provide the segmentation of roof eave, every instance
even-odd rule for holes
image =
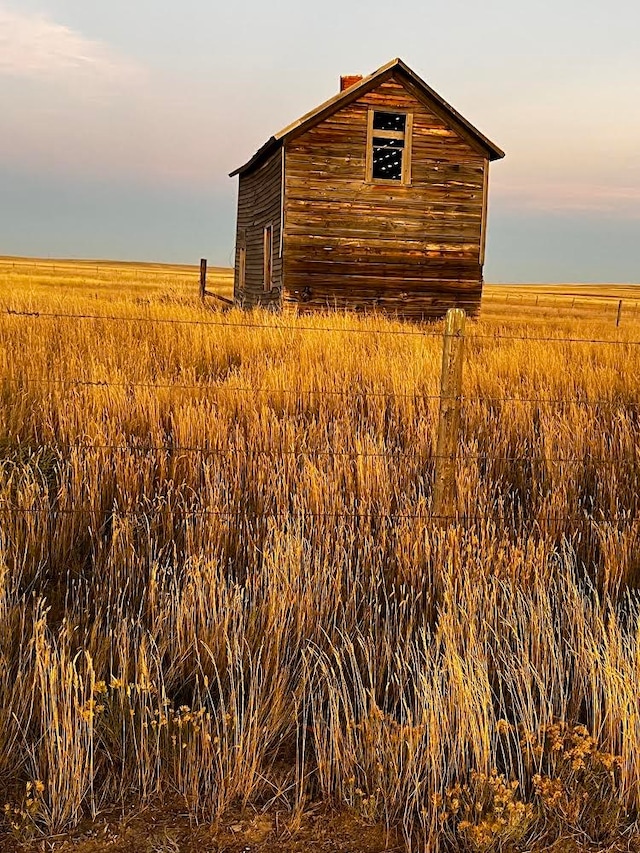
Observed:
[[[394,61],[394,65],[420,88],[426,92],[444,111],[470,133],[480,145],[488,151],[490,161],[505,158],[505,152],[483,134],[413,71],[399,58]]]
[[[229,173],[229,177],[233,177],[237,175],[241,175],[249,171],[267,156],[278,148],[282,144],[282,140],[275,136],[271,136],[267,141],[246,163]]]
[[[390,74],[400,60],[393,60],[352,86],[338,93],[281,130],[270,138],[247,162],[230,173],[230,177],[244,174],[249,171],[255,166],[269,153],[276,148],[277,143],[281,144],[298,130],[302,128],[306,129],[308,123],[321,121],[325,116],[331,114],[338,104],[345,105],[356,99],[364,92],[378,84],[381,78],[386,74]]]
[[[281,130],[275,137],[281,139],[290,136],[302,128],[307,129],[308,125],[318,122],[338,108],[346,105],[371,89],[376,87],[384,78],[390,76],[400,60],[395,59],[346,89],[337,93],[321,104]]]

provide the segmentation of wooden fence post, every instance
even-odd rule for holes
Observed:
[[[432,508],[432,515],[443,523],[448,518],[455,514],[455,481],[456,467],[455,463],[459,439],[460,412],[464,340],[465,312],[461,309],[449,309],[446,316],[443,346],[439,416],[435,474]]]
[[[619,300],[617,312],[616,325],[617,328],[620,324],[622,309],[622,300]]]
[[[204,301],[206,293],[207,262],[207,259],[203,258],[200,262],[200,276],[199,291],[201,300]]]

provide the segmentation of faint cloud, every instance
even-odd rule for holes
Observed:
[[[624,214],[628,216],[640,216],[640,186],[617,186],[583,183],[540,183],[533,185],[522,185],[496,183],[491,187],[496,196],[511,208],[544,212],[576,212],[612,214]]]
[[[142,67],[117,55],[99,41],[90,39],[68,27],[54,22],[42,15],[18,12],[0,4],[0,74],[40,79],[63,75],[90,78],[108,83],[120,83],[142,75]]]

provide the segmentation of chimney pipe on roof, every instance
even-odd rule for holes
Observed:
[[[340,77],[340,90],[341,92],[350,87],[358,83],[363,79],[363,75],[344,75]]]

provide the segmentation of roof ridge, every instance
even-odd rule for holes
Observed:
[[[453,122],[462,126],[481,148],[487,151],[491,160],[504,158],[504,152],[469,122],[411,69],[400,57],[396,57],[348,88],[336,94],[282,129],[271,137],[267,141],[245,164],[230,173],[230,177],[249,171],[273,151],[282,145],[287,138],[297,131],[312,125],[338,109],[342,105],[357,99],[360,93],[372,88],[386,75],[398,68],[424,94],[438,105]]]

